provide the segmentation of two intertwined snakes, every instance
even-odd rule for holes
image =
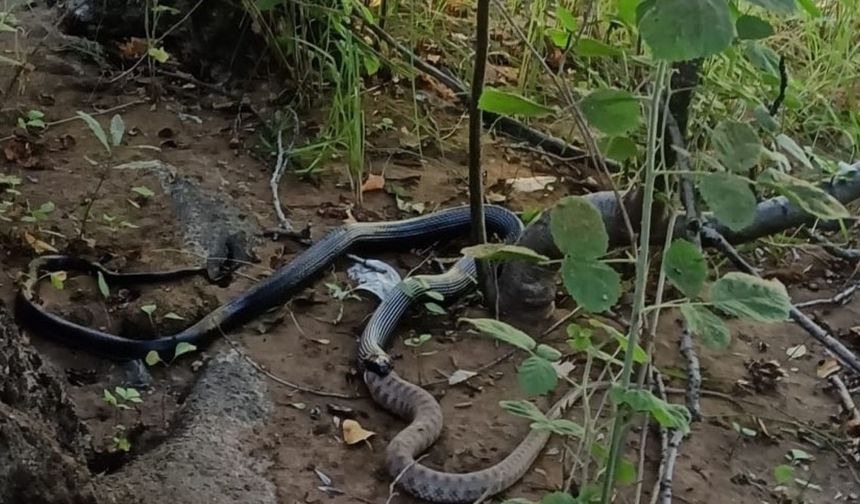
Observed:
[[[148,273],[114,273],[95,263],[68,256],[42,256],[32,262],[18,295],[17,311],[20,322],[38,332],[68,345],[115,360],[143,359],[151,350],[170,360],[178,343],[187,342],[200,347],[268,310],[282,305],[341,255],[368,247],[383,246],[387,249],[417,247],[463,235],[471,228],[469,207],[457,207],[410,219],[388,222],[350,224],[334,229],[287,264],[237,297],[229,301],[178,334],[145,340],[129,339],[75,324],[49,312],[37,302],[36,286],[49,272],[76,271],[94,275],[101,274],[109,284],[161,281],[199,274],[200,268]],[[450,300],[474,288],[477,268],[475,258],[464,256],[444,274],[408,278],[384,298],[366,326],[359,345],[358,358],[365,382],[374,400],[385,409],[411,422],[408,426],[393,438],[387,449],[387,466],[400,487],[416,496],[433,502],[446,503],[470,502],[499,492],[511,486],[525,474],[549,438],[549,432],[534,430],[503,460],[488,469],[462,474],[440,472],[417,463],[415,458],[432,445],[441,433],[443,421],[440,405],[430,393],[398,376],[386,351],[398,322],[420,294],[433,290]],[[514,242],[522,232],[522,223],[514,213],[499,206],[486,206],[485,213],[487,231],[507,242]],[[548,416],[554,416],[578,395],[573,393],[554,406]]]

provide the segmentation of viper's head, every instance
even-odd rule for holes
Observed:
[[[362,366],[366,369],[380,376],[387,376],[393,369],[393,364],[389,355],[383,354],[372,354],[365,357],[362,361]]]

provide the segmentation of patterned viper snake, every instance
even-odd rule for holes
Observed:
[[[121,361],[144,358],[150,351],[157,351],[166,359],[171,359],[177,343],[186,342],[200,347],[214,341],[224,332],[235,329],[268,310],[282,305],[339,257],[350,251],[381,245],[387,249],[419,247],[466,234],[470,228],[469,207],[456,207],[423,216],[392,222],[347,224],[331,231],[279,270],[177,334],[145,340],[125,338],[73,323],[49,312],[37,302],[37,284],[53,271],[76,271],[94,275],[101,274],[109,284],[154,282],[200,274],[202,268],[146,273],[114,273],[95,263],[68,256],[42,256],[32,261],[17,298],[16,308],[19,321],[33,330],[67,345],[108,358]],[[450,300],[476,287],[476,263],[473,257],[462,257],[450,270],[442,274],[407,278],[387,295],[375,311],[364,331],[359,344],[358,359],[365,383],[374,401],[388,411],[410,422],[388,445],[386,456],[389,471],[399,487],[420,498],[437,503],[462,503],[493,495],[510,487],[525,474],[542,450],[551,434],[547,430],[532,430],[507,457],[487,469],[461,474],[441,472],[417,463],[416,458],[434,443],[442,431],[443,419],[440,405],[430,393],[398,376],[386,351],[398,322],[418,297],[430,290],[440,293]],[[515,241],[523,230],[522,223],[514,213],[497,206],[487,206],[485,212],[487,231],[508,243]],[[556,417],[562,409],[579,398],[580,391],[573,391],[553,406],[547,416]]]

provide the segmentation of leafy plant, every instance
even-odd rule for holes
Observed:
[[[31,110],[23,117],[18,117],[18,127],[28,131],[37,131],[45,129],[47,125],[45,121],[45,114],[38,110]]]

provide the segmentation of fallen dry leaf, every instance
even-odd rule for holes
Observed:
[[[131,37],[129,40],[118,45],[119,52],[124,59],[138,59],[142,56],[147,53],[149,46],[148,42],[144,39],[136,37]]]
[[[35,237],[29,233],[25,231],[24,237],[27,242],[31,247],[37,254],[42,254],[46,252],[56,253],[60,252],[58,250],[49,244]]]
[[[453,91],[436,80],[435,79],[424,74],[419,74],[418,79],[428,89],[429,89],[442,98],[453,101],[456,100],[456,95]]]
[[[383,175],[370,174],[367,179],[364,183],[361,188],[362,192],[366,192],[382,190],[385,184],[385,179]]]
[[[841,366],[837,360],[829,358],[820,362],[817,368],[817,376],[820,378],[825,379],[841,370]]]
[[[807,347],[803,344],[793,346],[787,349],[786,353],[789,359],[797,359],[804,356],[808,354]]]
[[[347,444],[352,445],[366,440],[375,435],[375,432],[369,431],[365,429],[355,420],[347,419],[342,422],[342,427],[343,439]]]
[[[469,379],[477,375],[476,372],[460,369],[459,369],[449,376],[448,381],[449,385],[455,385],[464,382]]]
[[[552,184],[557,182],[558,178],[554,176],[536,176],[530,177],[512,179],[507,181],[513,191],[526,193],[539,191],[548,189]]]

